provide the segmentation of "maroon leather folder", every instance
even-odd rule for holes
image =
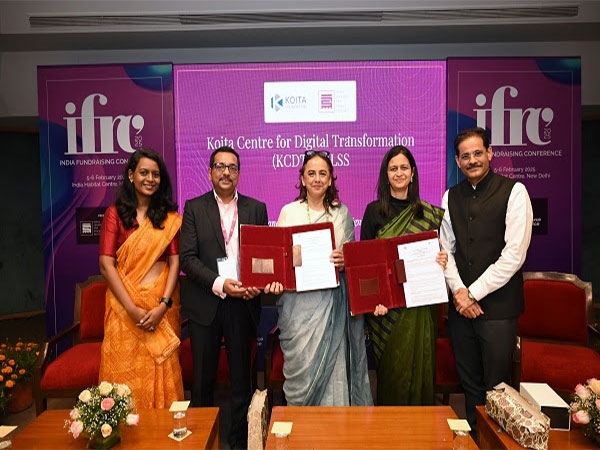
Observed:
[[[263,288],[268,284],[274,282],[281,282],[285,290],[296,290],[295,272],[294,268],[301,265],[301,249],[297,246],[293,246],[293,234],[302,232],[326,229],[330,230],[333,248],[335,248],[335,241],[333,225],[331,222],[285,227],[275,227],[251,225],[240,225],[240,280],[244,286]],[[336,278],[339,283],[339,275],[336,269]]]
[[[397,246],[401,244],[423,240],[437,238],[437,231],[428,231],[419,233],[390,238],[346,243],[343,247],[351,315],[354,315],[373,312],[379,303],[390,309],[406,306],[403,284],[406,280],[404,261],[399,259]]]

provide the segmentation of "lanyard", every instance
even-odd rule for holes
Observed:
[[[225,243],[225,245],[226,249],[232,237],[235,229],[237,218],[238,213],[238,209],[237,200],[235,202],[235,207],[232,220],[231,225],[229,232],[229,234],[227,234],[221,214],[219,214],[220,218],[220,223]]]

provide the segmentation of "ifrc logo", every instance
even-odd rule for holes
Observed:
[[[94,93],[87,96],[82,102],[80,116],[76,116],[77,106],[72,102],[65,103],[65,112],[69,115],[63,118],[67,124],[67,155],[88,154],[100,153],[105,154],[113,154],[117,153],[114,147],[116,128],[116,142],[121,150],[131,153],[135,151],[131,143],[130,132],[132,128],[135,132],[135,147],[141,147],[143,138],[140,134],[144,127],[144,117],[138,114],[110,116],[96,115],[95,105],[106,106],[108,102],[107,97],[100,93]],[[77,147],[77,136],[78,128],[81,134],[81,152]],[[96,137],[96,124],[98,124],[100,138],[98,143]]]
[[[525,135],[530,142],[536,145],[544,146],[551,142],[551,130],[550,125],[554,117],[554,111],[549,107],[510,108],[506,106],[508,98],[517,98],[519,92],[514,86],[506,85],[498,88],[493,94],[490,108],[482,108],[488,105],[485,93],[479,93],[476,97],[475,102],[481,109],[472,109],[476,112],[477,126],[486,129],[488,116],[491,118],[491,146],[525,146],[523,131],[525,125]],[[505,133],[505,121],[508,114],[508,141]],[[542,136],[539,135],[542,129]]]

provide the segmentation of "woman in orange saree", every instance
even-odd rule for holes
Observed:
[[[99,380],[126,384],[130,387],[137,408],[167,408],[173,400],[183,400],[183,387],[179,362],[180,308],[177,279],[179,271],[178,238],[182,219],[176,211],[177,205],[171,200],[172,192],[166,167],[158,154],[146,149],[136,151],[128,161],[124,179],[115,204],[107,209],[102,225],[100,241],[100,269],[108,284]]]

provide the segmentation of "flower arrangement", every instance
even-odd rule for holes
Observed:
[[[0,412],[5,410],[7,405],[11,398],[11,394],[17,384],[29,382],[33,376],[33,367],[39,354],[39,344],[32,342],[26,343],[20,340],[14,345],[7,342],[0,344]]]
[[[70,413],[70,420],[65,420],[65,426],[75,440],[82,433],[92,441],[107,442],[106,446],[99,445],[95,448],[109,448],[120,440],[120,434],[119,425],[124,422],[130,426],[139,425],[139,414],[133,414],[134,404],[130,388],[124,384],[113,384],[103,381],[98,386],[85,389],[79,394],[77,403]]]
[[[587,380],[586,385],[578,384],[575,389],[575,393],[571,406],[572,418],[574,422],[579,424],[584,425],[584,434],[598,445],[600,445],[600,380],[594,378]]]

